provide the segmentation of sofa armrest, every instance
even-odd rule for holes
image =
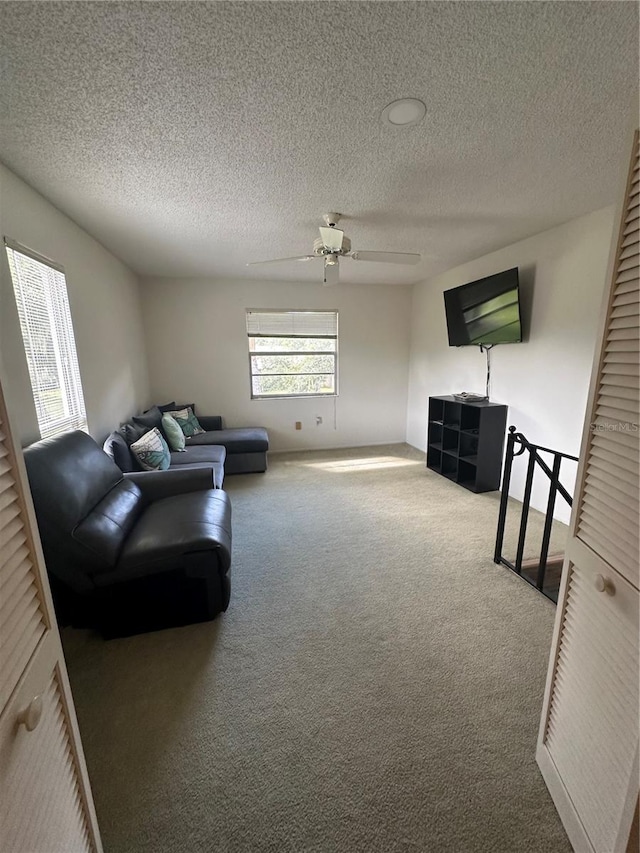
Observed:
[[[203,429],[206,431],[215,431],[223,428],[223,420],[221,416],[203,416],[197,415],[198,421]]]
[[[175,495],[215,488],[213,469],[208,467],[179,470],[153,471],[125,473],[124,478],[133,482],[139,487],[145,500],[151,502]]]

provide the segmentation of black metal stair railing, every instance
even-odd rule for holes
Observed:
[[[556,501],[558,494],[572,507],[572,497],[560,481],[561,468],[563,460],[579,461],[577,457],[530,443],[523,434],[516,432],[515,426],[510,426],[506,452],[494,558],[494,562],[504,565],[518,574],[552,600],[557,601],[559,582],[559,573],[557,583],[545,585],[546,572],[550,562],[556,567],[562,563],[562,556],[549,559],[549,552]],[[511,562],[503,554],[506,521],[513,460],[526,452],[529,454],[521,513],[515,562]],[[523,572],[523,562],[534,476],[536,470],[541,470],[549,479],[549,491],[539,558],[527,561],[527,571]],[[552,458],[551,466],[542,458],[541,453],[550,454]]]

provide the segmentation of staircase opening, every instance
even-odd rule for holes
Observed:
[[[569,509],[572,505],[573,484],[568,488],[560,479],[570,473],[575,474],[576,457],[529,442],[523,434],[517,432],[515,426],[509,426],[494,556],[494,562],[501,564],[513,571],[553,601],[557,602],[564,557],[564,540],[569,529],[554,517],[557,509],[563,501]],[[535,478],[537,502],[541,502],[541,488],[546,494],[546,509],[540,521],[542,526],[540,540],[532,547],[527,538],[531,514],[539,512],[530,506],[534,489]],[[514,471],[514,461],[520,458],[526,465],[522,504],[508,497]],[[508,535],[507,521],[511,514],[520,512],[515,535]],[[505,551],[510,554],[511,558],[505,556]]]

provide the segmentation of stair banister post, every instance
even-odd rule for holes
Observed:
[[[508,501],[511,474],[514,451],[514,446],[516,438],[516,427],[512,425],[509,428],[505,458],[498,523],[495,549],[494,554],[494,562],[499,563],[501,562]]]

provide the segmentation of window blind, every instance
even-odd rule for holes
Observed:
[[[72,429],[88,429],[64,271],[40,256],[6,239],[6,247],[38,421],[42,439]]]
[[[258,311],[248,310],[247,315],[247,331],[249,337],[303,337],[307,338],[326,337],[336,338],[338,330],[338,316],[337,311]]]

